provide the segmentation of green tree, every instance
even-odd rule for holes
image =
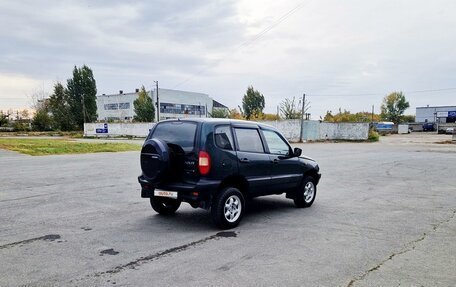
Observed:
[[[49,104],[47,100],[41,100],[40,102],[36,104],[36,108],[34,117],[33,118],[31,123],[32,125],[32,129],[38,131],[45,131],[52,130],[52,119],[49,112]]]
[[[71,112],[71,108],[69,102],[69,94],[67,89],[58,81],[54,86],[54,90],[53,94],[49,97],[49,110],[52,115],[52,119],[54,124],[54,128],[64,131],[69,131],[75,128],[74,116]]]
[[[77,128],[82,129],[84,122],[92,122],[96,121],[97,117],[96,94],[97,93],[96,82],[91,69],[85,65],[80,68],[75,66],[73,70],[73,77],[67,80],[68,100],[69,105],[72,116]]]
[[[244,96],[242,101],[243,111],[244,117],[248,120],[252,118],[260,118],[263,113],[263,110],[265,106],[265,99],[263,95],[258,91],[256,90],[251,86],[249,86]]]
[[[402,92],[394,92],[384,97],[381,107],[381,115],[382,119],[393,122],[397,124],[401,122],[403,113],[410,107],[409,103],[406,99]]]
[[[223,108],[213,108],[212,111],[212,113],[209,113],[210,117],[215,118],[227,118],[229,117],[229,113],[227,109]]]
[[[405,123],[414,123],[416,119],[415,115],[403,115],[402,117],[402,121]]]
[[[155,115],[155,108],[153,104],[152,98],[150,97],[149,96],[144,86],[142,86],[138,94],[138,98],[133,102],[135,115],[133,120],[140,122],[150,122],[154,121]]]
[[[280,103],[280,111],[283,116],[283,118],[288,119],[300,119],[301,117],[301,112],[298,106],[299,105],[295,103],[295,96],[291,99],[287,98]]]
[[[0,127],[3,126],[7,125],[9,121],[9,115],[8,113],[4,114],[3,111],[0,111]]]

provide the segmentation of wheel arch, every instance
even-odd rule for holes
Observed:
[[[318,173],[315,169],[312,169],[308,170],[308,171],[304,173],[303,179],[303,181],[305,177],[309,176],[313,178],[314,180],[314,184],[317,185],[319,181],[319,177]]]
[[[245,199],[250,194],[248,193],[249,185],[247,180],[242,176],[238,174],[235,175],[232,175],[227,177],[223,179],[218,188],[218,192],[219,191],[227,187],[234,187],[240,190]]]

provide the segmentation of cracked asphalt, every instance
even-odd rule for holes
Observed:
[[[110,153],[33,157],[0,150],[0,286],[304,286],[455,286],[456,280],[456,144],[435,144],[451,137],[417,133],[409,135],[383,137],[379,143],[327,143],[299,144],[305,154],[317,160],[323,175],[314,205],[308,209],[295,209],[292,201],[282,196],[272,196],[255,199],[247,207],[247,214],[238,228],[223,232],[213,227],[208,212],[183,204],[174,217],[163,217],[154,213],[147,200],[141,199],[136,178],[140,172],[138,152]]]

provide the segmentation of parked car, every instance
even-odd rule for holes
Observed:
[[[423,131],[435,131],[435,127],[434,123],[425,123],[422,125]]]
[[[454,134],[455,128],[453,127],[448,127],[450,128],[446,128],[446,131],[445,129],[446,134]]]
[[[274,194],[286,194],[287,198],[293,199],[297,207],[310,207],[316,198],[317,186],[321,176],[318,164],[310,158],[301,156],[302,150],[298,148],[293,149],[280,132],[270,126],[254,122],[222,119],[196,119],[170,120],[159,122],[152,128],[142,148],[140,160],[142,173],[138,178],[141,188],[141,197],[150,199],[151,207],[160,214],[173,214],[183,201],[195,208],[203,208],[211,211],[212,220],[220,228],[231,228],[237,226],[245,213],[245,199]]]

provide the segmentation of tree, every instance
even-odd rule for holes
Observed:
[[[52,118],[55,128],[64,131],[69,131],[75,128],[74,116],[71,112],[69,94],[67,89],[59,82],[54,85],[54,90],[53,94],[49,97],[49,110],[52,115]]]
[[[227,118],[229,117],[229,113],[227,109],[223,108],[213,108],[212,111],[212,113],[209,113],[210,117],[215,118]]]
[[[28,110],[26,109],[25,109],[21,111],[20,114],[22,120],[29,120],[30,115]]]
[[[70,110],[77,128],[82,129],[84,122],[92,122],[96,121],[97,117],[96,95],[97,91],[96,86],[96,82],[91,69],[84,64],[81,69],[75,66],[73,72],[73,77],[67,80],[68,100]]]
[[[138,98],[133,102],[135,115],[133,120],[140,122],[150,122],[154,121],[155,115],[155,110],[152,99],[148,94],[144,86],[142,86],[138,94]]]
[[[280,120],[280,117],[276,114],[272,114],[264,113],[263,115],[262,113],[262,117],[258,120],[274,121]]]
[[[243,117],[241,112],[239,112],[236,108],[229,110],[229,116],[227,116],[231,119],[239,119],[241,120],[245,118]]]
[[[0,111],[0,127],[3,126],[7,125],[9,121],[9,115],[10,117],[9,113],[4,114],[3,111]]]
[[[341,108],[339,108],[339,112],[336,114],[332,114],[332,112],[328,110],[324,118],[324,121],[331,122],[371,122],[372,120],[372,113],[368,112],[360,112],[353,114],[349,111],[345,110],[342,112]],[[380,120],[380,116],[376,114],[374,114],[373,121],[377,122]]]
[[[265,106],[265,101],[264,97],[260,92],[256,90],[251,86],[249,86],[246,93],[243,98],[242,102],[243,110],[244,117],[248,120],[252,118],[252,117],[256,118],[260,118],[262,113]]]
[[[291,100],[287,98],[280,103],[280,111],[283,116],[283,118],[288,119],[300,119],[301,117],[301,112],[297,104],[295,104],[295,98],[294,96]]]
[[[403,115],[402,117],[402,121],[405,123],[414,123],[416,119],[415,115]]]
[[[410,107],[409,103],[406,99],[402,92],[393,92],[384,98],[381,107],[381,113],[382,119],[396,123],[400,123],[403,114],[406,109]]]
[[[52,129],[52,119],[49,113],[49,105],[47,100],[41,100],[41,102],[37,103],[35,107],[35,114],[32,120],[32,129],[38,131],[47,131]]]

